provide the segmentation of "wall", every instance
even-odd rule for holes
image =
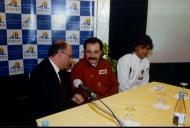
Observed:
[[[98,37],[99,38],[104,42],[102,43],[109,43],[108,38],[109,40],[109,26],[110,10],[110,0],[95,0],[95,8],[94,23],[94,36]]]
[[[149,0],[148,7],[147,29],[147,33],[153,38],[154,46],[155,46],[153,52],[152,56],[151,57],[150,56],[151,62],[163,63],[190,62],[190,52],[189,48],[190,48],[189,42],[190,38],[189,33],[190,35],[190,24],[189,26],[190,20],[190,0]]]

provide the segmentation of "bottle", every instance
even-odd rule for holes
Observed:
[[[186,108],[184,98],[184,92],[179,92],[178,96],[179,94],[179,96],[176,104],[174,110],[173,121],[173,125],[176,126],[184,126],[185,125],[186,115]]]
[[[184,82],[180,82],[180,86],[182,86],[183,90],[181,91],[184,91],[185,96],[188,96],[188,94],[186,90],[185,91],[186,87],[187,89],[188,83]]]

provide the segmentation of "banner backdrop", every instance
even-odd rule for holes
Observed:
[[[49,47],[54,40],[60,39],[64,40],[72,45],[73,51],[73,58],[78,59],[82,57],[83,48],[83,44],[85,40],[93,35],[94,4],[94,0],[0,0],[0,76],[16,75],[17,74],[29,73],[43,58],[47,57]]]

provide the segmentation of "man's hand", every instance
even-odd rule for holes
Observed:
[[[84,99],[82,95],[77,93],[76,93],[71,100],[78,104],[80,104],[84,102]]]

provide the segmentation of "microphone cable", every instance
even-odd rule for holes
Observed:
[[[118,118],[110,108],[100,99],[97,100],[104,105],[110,112],[104,110],[94,102],[93,101],[97,99],[97,97],[96,93],[92,92],[88,87],[83,86],[82,81],[79,79],[75,79],[73,82],[74,86],[78,88],[81,88],[86,92],[90,94],[90,98],[89,96],[91,103],[92,101],[92,105],[93,103],[97,108],[111,116],[115,118],[118,123],[121,127],[124,127],[124,125]]]
[[[99,99],[97,100],[101,102],[99,103],[102,103],[109,111],[109,112],[103,109],[99,106],[98,106],[97,102],[96,104],[93,100],[91,100],[92,104],[93,104],[100,110],[115,118],[119,125],[119,126],[124,127],[125,126],[122,122],[114,113],[101,99]],[[110,114],[110,112],[111,112],[111,113]]]

